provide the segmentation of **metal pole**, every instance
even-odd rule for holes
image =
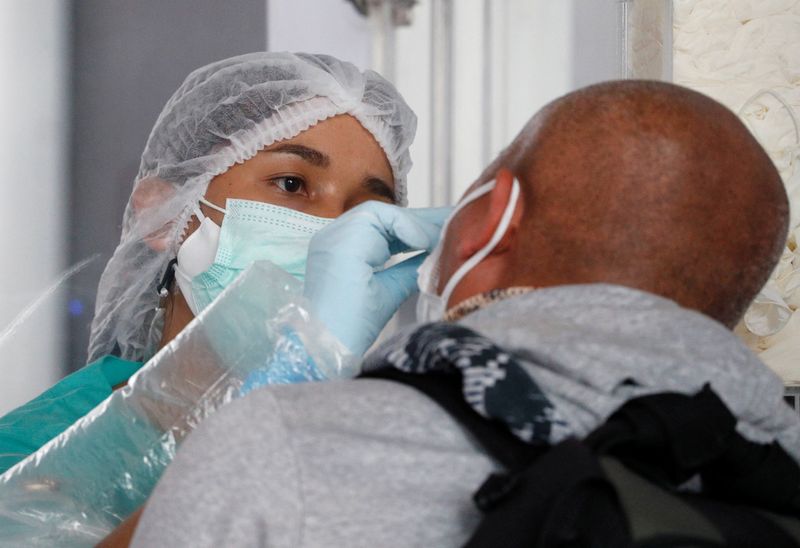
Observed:
[[[385,0],[370,0],[367,16],[371,27],[372,45],[372,68],[391,81],[395,81],[395,25],[393,19],[393,3]]]
[[[431,206],[452,205],[452,124],[453,116],[452,93],[453,71],[452,50],[453,6],[452,0],[432,0],[431,37],[431,191]]]
[[[484,166],[488,165],[491,159],[492,141],[493,107],[493,87],[495,76],[493,68],[493,38],[494,40],[492,13],[491,0],[483,0],[483,40],[482,63],[482,125],[484,129],[481,142],[482,154],[481,159]]]
[[[672,64],[673,4],[672,0],[619,0],[619,69],[620,77],[628,79],[637,78],[672,80]]]
[[[664,0],[664,29],[663,40],[662,79],[668,82],[673,82],[673,31],[674,9],[673,0]]]
[[[628,79],[633,77],[630,72],[629,53],[629,47],[630,35],[629,31],[630,13],[630,0],[620,0],[618,8],[618,34],[619,38],[618,47],[618,65],[619,77],[623,79]]]

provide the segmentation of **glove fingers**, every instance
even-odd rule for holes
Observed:
[[[371,267],[380,267],[388,259],[388,255],[404,251],[422,250],[431,251],[439,240],[441,227],[438,223],[442,217],[442,212],[414,214],[407,209],[393,205],[371,200],[360,205],[346,213],[325,229],[330,235],[335,224],[338,230],[359,235],[351,240],[371,244],[355,247],[351,251],[361,256]],[[437,222],[429,222],[426,217],[437,217]],[[383,241],[383,246],[379,245],[375,240]]]
[[[396,310],[404,300],[417,291],[417,285],[418,269],[428,254],[423,253],[393,266],[374,275],[375,281],[381,285],[386,299],[386,303],[390,305],[392,310]]]
[[[391,213],[391,224],[387,224],[387,233],[391,252],[396,252],[412,250],[422,250],[431,251],[439,241],[443,224],[447,215],[446,208],[434,208],[438,211],[406,210],[398,208]]]
[[[407,211],[396,206],[390,206],[386,204],[381,204],[388,207],[376,210],[378,219],[390,244],[396,240],[412,249],[427,249],[432,246],[436,233],[441,230],[435,225],[411,214]]]
[[[428,246],[422,248],[429,252],[438,244],[442,234],[442,230],[445,223],[454,209],[453,207],[440,207],[438,208],[418,208],[406,210],[409,215],[418,219],[421,225],[425,229],[430,241]]]

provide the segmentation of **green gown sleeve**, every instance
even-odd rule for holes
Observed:
[[[125,382],[142,367],[143,363],[126,361],[113,356],[106,356],[67,376],[36,398],[0,418],[0,474],[36,451],[46,443],[61,433],[112,394],[114,387]]]

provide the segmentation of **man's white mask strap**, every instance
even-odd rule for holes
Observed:
[[[502,216],[490,240],[485,246],[458,268],[446,284],[441,296],[446,308],[452,293],[465,276],[491,253],[503,238],[510,225],[520,194],[520,186],[516,177],[513,182],[510,199]],[[468,194],[449,218],[453,219],[458,211],[471,202],[493,190],[496,185],[496,181],[492,181]]]

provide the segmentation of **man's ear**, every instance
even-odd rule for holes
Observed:
[[[136,183],[131,198],[131,202],[136,218],[148,215],[148,210],[166,202],[176,193],[172,184],[156,176],[143,179]],[[165,251],[169,244],[170,222],[143,237],[144,242],[153,250],[159,252]]]
[[[460,252],[464,260],[472,256],[489,243],[496,230],[511,199],[515,176],[509,170],[502,168],[496,172],[495,181],[495,187],[483,199],[489,199],[489,207],[484,211],[480,220],[481,225],[477,232],[477,237],[463,242]],[[508,228],[500,241],[490,254],[503,253],[510,248],[517,233],[522,219],[524,206],[521,195],[518,200]]]

